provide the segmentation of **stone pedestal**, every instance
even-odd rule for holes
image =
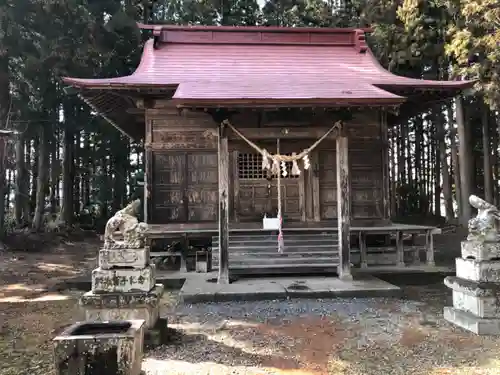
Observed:
[[[119,292],[123,293],[134,292],[147,292],[151,290],[155,287],[156,276],[155,273],[155,266],[152,264],[141,269],[137,268],[114,267],[113,269],[104,269],[100,266],[92,271],[92,291],[96,293],[114,293]]]
[[[155,337],[155,341],[159,341],[157,331],[165,332],[166,322],[159,318],[160,301],[164,291],[163,285],[155,283],[156,279],[155,266],[150,263],[148,247],[137,249],[128,248],[120,249],[100,249],[99,254],[99,267],[92,271],[92,290],[84,294],[79,302],[85,313],[86,321],[99,321],[144,320],[146,331],[145,335],[147,343],[148,338]]]
[[[456,276],[446,278],[445,283],[453,292],[453,307],[444,307],[444,318],[454,324],[480,335],[500,335],[500,243],[474,240],[466,240],[461,243],[462,257],[456,259]]]
[[[80,300],[80,305],[84,308],[86,321],[95,321],[128,320],[140,317],[144,320],[146,328],[152,328],[155,324],[159,317],[159,311],[160,307],[159,302],[163,294],[164,288],[162,284],[156,284],[151,290],[146,292],[108,293],[97,293],[93,291],[89,291],[82,296]]]

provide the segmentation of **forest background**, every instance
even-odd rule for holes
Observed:
[[[0,235],[4,236],[17,230],[56,231],[69,228],[102,229],[107,219],[131,199],[142,195],[143,161],[143,145],[133,143],[95,113],[75,95],[65,90],[61,77],[109,77],[129,74],[137,67],[143,44],[149,35],[138,30],[135,22],[210,25],[253,25],[331,27],[373,27],[368,42],[381,64],[393,73],[410,77],[432,79],[478,79],[475,89],[449,102],[434,103],[423,113],[416,116],[403,116],[401,122],[392,126],[389,132],[391,192],[391,210],[394,220],[424,223],[453,222],[466,223],[471,214],[467,196],[475,193],[496,204],[500,204],[500,3],[496,0],[345,0],[168,0],[0,0],[0,128],[17,131],[7,143],[4,169],[0,177]]]

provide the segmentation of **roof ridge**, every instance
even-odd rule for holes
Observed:
[[[370,33],[374,30],[370,27],[362,28],[363,27],[345,28],[321,27],[294,27],[272,26],[233,26],[187,25],[157,24],[146,24],[138,22],[137,25],[140,29],[144,30],[163,31],[167,30],[184,31],[222,31],[228,32],[232,31],[247,32],[264,31],[268,32],[289,33],[291,32],[296,33],[307,33],[311,32],[318,33],[351,33],[357,31],[361,31],[366,33]]]

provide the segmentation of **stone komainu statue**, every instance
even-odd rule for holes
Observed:
[[[131,249],[138,249],[144,247],[146,232],[148,228],[146,223],[138,222],[137,215],[142,202],[138,199],[128,204],[124,209],[120,210],[111,218],[108,221],[105,228],[104,241],[104,249],[122,249],[126,248]],[[116,230],[122,233],[123,240],[116,240],[115,235]]]
[[[469,234],[467,240],[486,241],[499,241],[500,237],[497,227],[497,223],[500,219],[500,211],[496,207],[482,199],[472,194],[469,198],[469,204],[478,210],[477,216],[469,220],[468,225]]]

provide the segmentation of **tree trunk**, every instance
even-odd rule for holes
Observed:
[[[32,174],[31,183],[30,198],[29,200],[30,214],[34,213],[36,205],[36,195],[38,183],[38,179],[39,159],[38,160],[39,145],[40,141],[38,137],[34,136],[36,137],[30,142],[30,149],[32,148],[33,152],[31,156],[32,160],[31,169],[31,176]]]
[[[450,172],[448,164],[447,155],[446,136],[446,132],[444,126],[444,119],[442,114],[438,113],[436,124],[437,135],[439,144],[439,157],[441,165],[441,169],[442,181],[443,189],[442,187],[445,209],[445,213],[446,221],[449,222],[454,219],[453,204],[452,194],[451,187],[451,179]]]
[[[10,85],[9,64],[9,58],[6,52],[0,55],[0,128],[4,129],[11,124],[8,123],[9,120],[11,105]],[[1,198],[0,207],[0,237],[3,237],[5,233],[5,227],[4,222],[5,214],[4,197],[6,192],[5,175],[5,160],[3,157],[0,161],[0,200]],[[3,52],[7,50],[2,47]],[[7,25],[2,25],[4,29]],[[6,151],[6,147],[4,147],[4,151]]]
[[[472,217],[472,210],[468,201],[472,191],[471,182],[472,184],[472,168],[471,159],[473,155],[470,143],[469,129],[465,121],[463,100],[461,96],[456,96],[456,114],[457,130],[459,143],[458,147],[459,151],[459,160],[460,180],[459,180],[461,191],[461,213],[460,222],[465,228],[468,224],[468,220]]]
[[[59,165],[59,161],[57,153],[57,149],[59,148],[59,135],[57,127],[54,124],[54,128],[53,135],[50,141],[50,194],[49,198],[50,206],[50,213],[56,213],[58,204],[57,195],[58,188],[59,184],[59,172],[60,170]]]
[[[62,194],[61,219],[68,226],[73,224],[73,183],[74,179],[73,172],[74,167],[73,158],[73,150],[74,136],[72,130],[70,127],[69,121],[66,121],[63,137],[63,157],[62,180]],[[65,112],[65,117],[71,115]]]
[[[422,157],[424,148],[423,143],[423,126],[421,117],[417,116],[414,121],[415,143],[414,159],[415,161],[415,183],[413,187],[417,193],[418,203],[417,201],[419,213],[423,212],[421,201],[424,195],[425,177],[423,159]]]
[[[16,159],[16,177],[15,200],[15,221],[17,226],[23,226],[27,219],[24,215],[25,201],[27,197],[26,184],[27,173],[26,169],[25,160],[25,138],[23,133],[21,133],[16,141],[15,151]]]
[[[113,196],[112,207],[114,212],[115,212],[122,208],[124,204],[126,191],[126,179],[128,155],[128,144],[125,143],[120,133],[117,132],[111,143],[111,149],[113,150],[112,165],[114,171],[113,188]]]
[[[73,146],[73,161],[74,165],[73,172],[73,198],[72,202],[73,208],[73,212],[78,215],[81,211],[82,191],[81,193],[82,171],[82,156],[81,139],[82,135],[81,131],[75,132],[75,137]],[[78,119],[81,117],[79,115]]]
[[[48,159],[47,130],[45,124],[39,126],[39,146],[37,156],[38,154],[38,168],[36,190],[36,202],[32,227],[33,231],[40,231],[42,228],[44,216],[45,202],[47,187],[48,167],[47,163]]]
[[[484,192],[485,196],[485,200],[490,203],[493,203],[493,183],[492,179],[491,156],[490,148],[489,125],[489,110],[485,103],[482,106],[481,120],[482,122],[482,139],[483,161]]]
[[[498,149],[499,145],[498,140],[498,133],[496,127],[496,118],[494,112],[490,111],[491,135],[492,144],[491,157],[492,178],[493,188],[492,186],[493,200],[493,204],[498,207]]]
[[[89,204],[91,199],[91,182],[90,182],[92,174],[91,173],[91,167],[93,163],[92,151],[90,145],[90,132],[84,132],[83,135],[84,140],[83,159],[84,163],[83,170],[85,171],[82,176],[82,206],[86,208]]]

